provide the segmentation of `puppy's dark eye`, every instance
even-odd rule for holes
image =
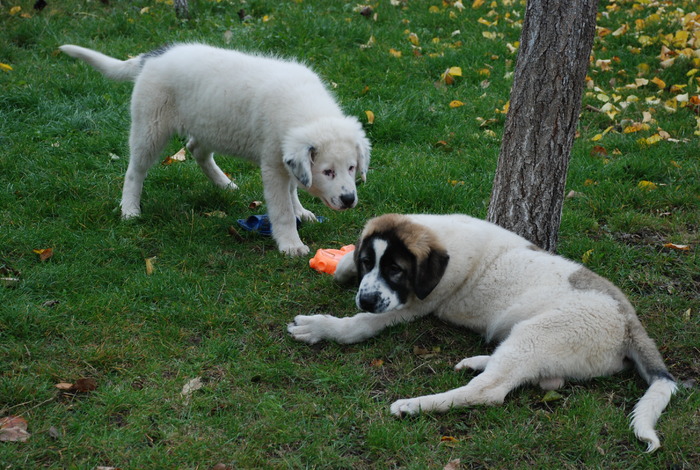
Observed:
[[[365,271],[370,271],[373,267],[373,261],[370,257],[366,256],[362,257],[359,259],[361,266]]]
[[[403,276],[404,272],[403,268],[399,265],[397,264],[393,264],[388,267],[387,272],[388,276],[395,280],[399,279]]]
[[[355,171],[355,166],[350,166],[349,168],[349,172],[352,173]]]

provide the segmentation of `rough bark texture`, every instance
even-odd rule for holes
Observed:
[[[577,124],[585,78],[594,37],[598,0],[529,0],[527,4],[505,129],[488,214],[489,220],[517,233],[548,251],[555,251],[562,211],[567,170]]]
[[[189,18],[188,0],[174,0],[174,6],[177,18],[184,19]]]

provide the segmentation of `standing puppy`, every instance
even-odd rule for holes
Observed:
[[[357,202],[355,182],[358,175],[365,181],[370,155],[370,145],[357,118],[345,116],[317,75],[299,63],[221,49],[199,44],[180,44],[166,47],[122,61],[79,46],[65,45],[59,48],[66,54],[83,60],[111,79],[135,81],[131,104],[130,160],[125,178],[121,203],[122,217],[126,219],[139,216],[142,187],[147,173],[174,133],[188,137],[187,147],[206,176],[218,187],[237,189],[236,185],[222,172],[213,159],[213,152],[239,156],[253,161],[260,166],[273,234],[281,252],[292,255],[305,255],[309,250],[298,237],[296,219],[315,220],[314,214],[302,207],[297,194],[298,184],[334,210],[353,208]]]
[[[447,392],[396,401],[390,407],[394,416],[411,415],[424,411],[443,412],[451,408],[481,404],[501,404],[508,393],[522,384],[538,384],[547,391],[561,387],[566,379],[586,379],[618,373],[630,359],[650,386],[632,412],[632,426],[637,437],[648,444],[647,451],[655,451],[661,445],[653,427],[676,389],[675,380],[668,372],[654,343],[648,336],[624,294],[611,283],[578,264],[539,249],[523,238],[496,225],[464,215],[403,215],[389,214],[370,220],[362,233],[353,257],[343,257],[336,270],[336,279],[343,281],[360,278],[356,300],[358,307],[367,311],[345,319],[327,315],[297,316],[287,329],[295,339],[312,344],[325,339],[353,344],[375,335],[388,326],[412,320],[432,313],[453,324],[469,328],[500,344],[491,355],[465,358],[454,368],[483,371],[464,386]]]

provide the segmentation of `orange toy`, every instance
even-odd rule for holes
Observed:
[[[337,249],[318,249],[314,257],[309,260],[310,267],[320,272],[330,274],[334,274],[338,263],[343,256],[355,250],[355,245],[347,245]]]

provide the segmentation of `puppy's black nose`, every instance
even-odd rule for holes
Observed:
[[[348,193],[340,195],[340,198],[343,208],[350,208],[354,206],[356,199],[356,197],[354,193]]]
[[[363,294],[359,297],[358,302],[360,309],[367,312],[372,313],[376,312],[378,305],[381,301],[379,293],[369,293],[367,294]]]

